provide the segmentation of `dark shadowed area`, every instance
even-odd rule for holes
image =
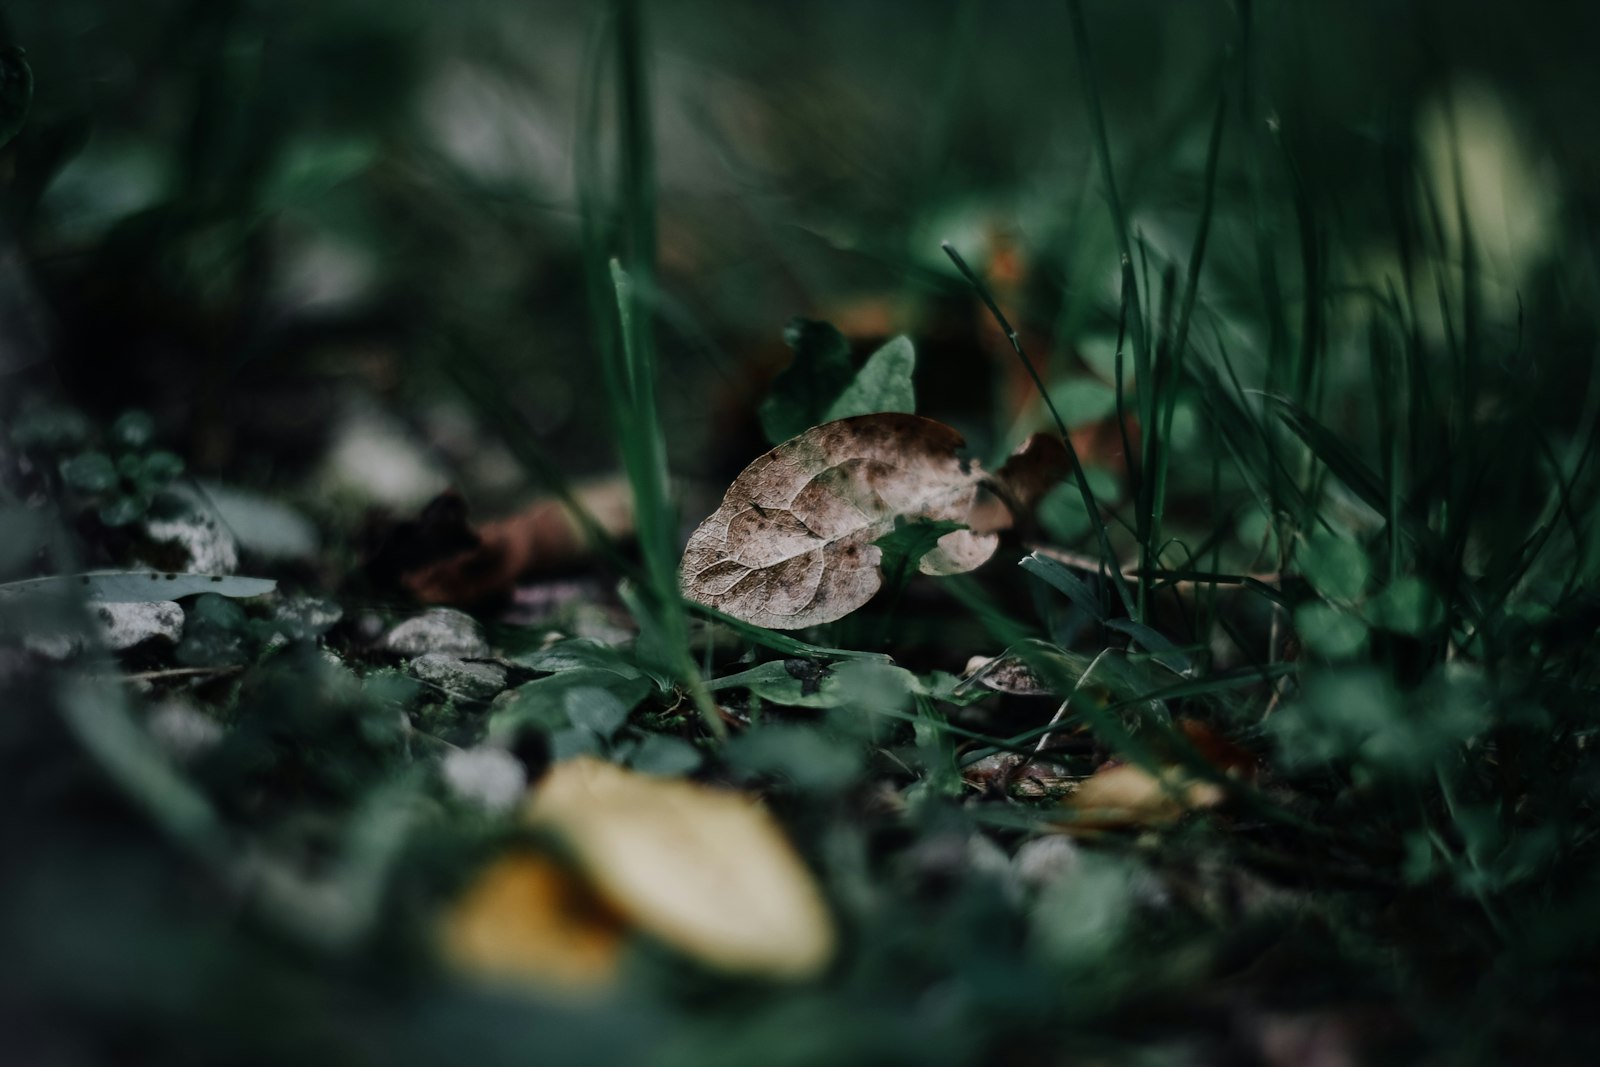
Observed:
[[[1592,1005],[1600,989],[1600,436],[1600,8],[1585,3],[1377,2],[490,0],[0,0],[0,1060],[14,1064],[1105,1065],[1588,1064],[1600,1056]]]

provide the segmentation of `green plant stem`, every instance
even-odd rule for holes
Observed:
[[[1157,545],[1161,541],[1166,507],[1168,473],[1171,453],[1170,442],[1189,330],[1197,296],[1215,199],[1215,191],[1227,100],[1225,92],[1220,95],[1210,135],[1205,172],[1203,200],[1196,237],[1192,248],[1185,281],[1183,301],[1168,353],[1169,364],[1165,369],[1164,404],[1159,435],[1162,446],[1158,451],[1151,495],[1151,515],[1149,525],[1149,543]],[[1159,562],[1158,552],[1146,561],[1146,566]]]
[[[1008,341],[1028,373],[1056,424],[1071,462],[1075,481],[1096,534],[1105,564],[1125,609],[1136,621],[1140,618],[1136,603],[1110,543],[1108,531],[1065,422],[1054,404],[1046,387],[1035,366],[1021,344],[1017,333],[1001,311],[987,288],[948,241],[940,245],[963,276],[972,286],[1006,336]]]
[[[727,732],[689,647],[687,615],[678,584],[675,512],[669,500],[666,450],[656,397],[657,366],[652,319],[656,301],[654,152],[645,67],[644,31],[639,0],[613,0],[611,15],[615,35],[620,136],[616,198],[621,210],[608,231],[594,190],[601,185],[596,150],[599,137],[598,76],[584,104],[577,163],[580,192],[586,282],[597,329],[605,386],[620,455],[633,493],[637,537],[645,580],[639,605],[641,626],[658,636],[666,667],[690,695],[708,730],[720,740]],[[605,255],[607,246],[621,250],[621,257]]]

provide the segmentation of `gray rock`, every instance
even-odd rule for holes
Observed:
[[[956,882],[975,877],[986,879],[998,884],[1008,898],[1018,897],[1018,887],[1007,856],[997,843],[983,834],[951,831],[931,835],[904,853],[904,861],[919,879],[936,884]]]
[[[183,610],[177,603],[170,601],[149,601],[145,602],[116,602],[90,603],[89,609],[98,626],[100,637],[109,648],[116,651],[125,651],[150,640],[162,640],[175,644],[182,638],[185,618]]]
[[[353,402],[341,417],[329,452],[314,482],[319,493],[380,504],[400,512],[418,508],[450,485],[449,476],[435,457],[418,444],[417,434],[399,419],[381,410],[373,401],[363,399]]]
[[[494,664],[473,662],[443,653],[422,654],[409,663],[410,672],[416,677],[458,695],[485,699],[493,696],[503,689],[506,683],[506,669]]]
[[[969,870],[975,874],[986,877],[999,886],[1008,900],[1015,904],[1022,901],[1022,886],[1004,849],[991,838],[984,834],[974,833],[967,839],[966,862]]]
[[[402,656],[418,656],[430,653],[440,653],[458,657],[471,658],[488,656],[490,648],[477,621],[465,613],[450,608],[435,608],[399,624],[385,638],[385,649]]]
[[[158,707],[150,716],[146,723],[147,730],[162,748],[180,761],[187,761],[205,753],[222,741],[223,729],[217,722],[190,705],[173,700]]]
[[[525,769],[517,758],[503,749],[487,746],[477,748],[451,751],[442,762],[443,778],[452,791],[461,799],[477,803],[494,812],[510,811],[521,799],[527,786]]]
[[[231,574],[238,569],[239,557],[238,545],[232,532],[214,516],[196,511],[189,511],[177,517],[146,520],[144,526],[145,532],[152,540],[177,545],[187,555],[187,571],[205,574]]]
[[[1052,834],[1029,840],[1020,847],[1011,862],[1017,879],[1028,889],[1037,891],[1062,878],[1072,876],[1082,864],[1080,848],[1066,835]]]
[[[343,608],[335,601],[303,596],[284,598],[275,608],[274,615],[277,621],[286,625],[291,631],[291,636],[302,639],[321,635],[338,623],[343,617]]]
[[[83,652],[85,644],[82,634],[59,631],[39,631],[27,633],[22,636],[22,647],[27,651],[41,658],[53,661],[64,661],[75,658]]]

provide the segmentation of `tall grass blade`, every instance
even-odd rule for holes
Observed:
[[[1056,424],[1070,459],[1076,484],[1097,537],[1101,552],[1115,589],[1131,617],[1138,618],[1136,601],[1125,579],[1109,538],[1109,534],[1065,421],[1051,399],[1049,391],[1023,347],[1017,334],[998,306],[988,289],[967,264],[961,255],[946,241],[940,245],[965,279],[971,284],[1006,336],[1011,346],[1028,373]]]

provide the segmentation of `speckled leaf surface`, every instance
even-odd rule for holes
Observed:
[[[842,419],[812,428],[757,458],[733,481],[720,507],[690,536],[681,570],[684,595],[748,622],[775,629],[793,629],[843,618],[870,600],[882,585],[881,551],[872,543],[893,530],[897,516],[913,520],[969,522],[985,476],[981,468],[957,455],[965,443],[957,431],[937,421],[910,414],[882,413]],[[924,574],[954,574],[972,570],[990,558],[999,541],[994,534],[960,530],[946,534],[918,565]]]

